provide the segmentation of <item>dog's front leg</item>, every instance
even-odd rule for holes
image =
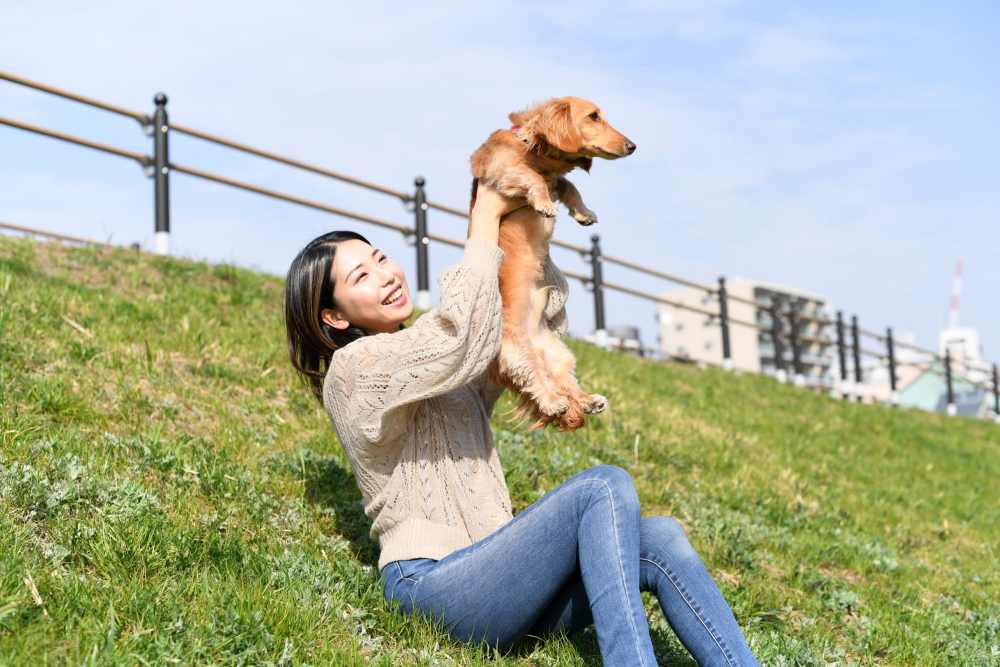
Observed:
[[[541,215],[553,219],[557,213],[556,205],[552,200],[547,183],[543,177],[535,171],[524,165],[507,166],[492,183],[497,190],[502,194],[509,197],[525,197],[530,205]]]
[[[556,182],[556,196],[567,208],[573,218],[583,226],[588,226],[598,222],[597,215],[585,205],[579,192],[573,184],[564,177],[559,177]]]

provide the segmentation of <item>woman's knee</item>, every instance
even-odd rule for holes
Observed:
[[[597,478],[606,483],[606,487],[616,499],[623,503],[638,507],[639,499],[633,480],[629,472],[621,466],[610,464],[601,464],[590,468],[587,472],[588,478]]]
[[[676,556],[687,556],[696,555],[683,527],[673,516],[657,516],[643,517],[640,526],[640,550],[650,553],[654,552]]]

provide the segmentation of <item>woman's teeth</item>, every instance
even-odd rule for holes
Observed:
[[[398,287],[390,296],[390,297],[383,301],[383,305],[390,305],[399,299],[402,295],[402,288]]]

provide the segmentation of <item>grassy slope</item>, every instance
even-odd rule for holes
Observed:
[[[383,602],[372,544],[353,477],[325,415],[289,371],[280,316],[281,280],[230,267],[150,257],[127,250],[71,249],[0,237],[0,662],[124,664],[494,664],[489,651],[453,644],[431,624],[399,615]],[[1000,593],[997,541],[1000,531],[1000,429],[987,423],[842,403],[758,377],[647,362],[573,342],[583,383],[609,396],[611,411],[577,434],[523,433],[505,418],[510,396],[500,401],[493,424],[517,512],[578,470],[603,462],[620,464],[633,473],[646,514],[672,514],[684,523],[764,664],[997,664]],[[594,633],[523,644],[499,664],[600,664]],[[691,665],[649,594],[644,595],[663,664]]]

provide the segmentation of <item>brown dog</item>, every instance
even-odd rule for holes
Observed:
[[[586,415],[603,411],[608,403],[602,395],[583,393],[575,378],[575,356],[542,319],[551,287],[540,287],[556,212],[553,196],[564,203],[575,220],[584,226],[597,223],[597,216],[585,206],[579,192],[564,176],[577,166],[589,172],[593,158],[617,159],[632,154],[637,146],[607,123],[598,107],[589,101],[574,97],[560,97],[509,115],[513,128],[494,132],[472,155],[472,205],[480,180],[509,197],[524,197],[539,215],[526,222],[524,217],[505,220],[499,231],[499,246],[506,252],[500,271],[500,288],[503,307],[503,325],[501,351],[490,370],[493,381],[519,394],[518,417],[535,419],[530,431],[556,421],[561,431],[574,431],[582,426]]]

